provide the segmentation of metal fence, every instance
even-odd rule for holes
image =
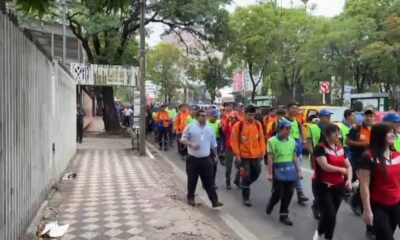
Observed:
[[[76,151],[76,90],[74,81],[61,66],[49,60],[8,18],[0,13],[0,240],[10,240],[19,239],[24,233],[46,196],[50,188],[59,178]]]

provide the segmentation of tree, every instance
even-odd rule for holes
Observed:
[[[199,79],[204,82],[209,93],[211,98],[211,101],[214,102],[217,94],[218,90],[224,87],[228,84],[230,80],[227,75],[225,67],[222,61],[216,57],[212,57],[214,58],[209,58],[200,62],[199,73]]]
[[[278,24],[278,19],[276,16],[274,8],[272,4],[268,3],[266,4],[261,4],[243,8],[237,8],[234,13],[230,16],[229,23],[230,35],[226,37],[227,39],[225,49],[224,51],[227,56],[234,67],[238,69],[245,68],[249,71],[250,78],[252,85],[252,89],[251,100],[254,101],[257,88],[266,75],[268,65],[272,59],[272,52],[274,48],[276,37],[276,31]]]
[[[139,28],[140,13],[139,9],[140,1],[117,0],[83,0],[69,3],[67,14],[67,22],[72,31],[81,42],[89,63],[108,64],[122,64],[121,59]],[[179,36],[182,31],[186,31],[199,38],[205,41],[212,40],[214,35],[220,30],[221,21],[228,14],[221,6],[230,2],[230,0],[198,0],[194,1],[172,0],[161,0],[146,8],[146,25],[152,22],[162,23],[168,27],[170,32],[174,32]],[[58,3],[48,0],[14,0],[22,11],[38,15],[41,20],[43,18],[60,19],[60,9]],[[105,102],[105,122],[106,130],[115,130],[120,128],[114,104],[114,95],[112,87],[105,86],[101,88],[104,104]],[[131,56],[133,59],[137,56]]]
[[[165,43],[161,42],[155,47],[149,51],[147,61],[147,72],[150,79],[154,81],[157,85],[161,86],[161,92],[164,96],[164,102],[171,102],[176,95],[177,91],[182,85],[180,77],[181,77],[181,65],[183,58],[181,51],[173,44],[169,43]]]

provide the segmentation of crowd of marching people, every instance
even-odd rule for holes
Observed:
[[[314,216],[319,222],[312,240],[333,239],[337,214],[341,204],[344,200],[348,201],[353,211],[361,216],[366,225],[366,233],[369,239],[386,240],[394,240],[393,236],[396,226],[400,226],[400,136],[398,132],[400,127],[400,116],[393,112],[387,113],[379,123],[375,122],[374,110],[368,109],[363,112],[361,121],[355,110],[347,109],[344,114],[342,123],[331,123],[331,112],[327,109],[320,110],[307,131],[303,133],[302,122],[298,121],[299,104],[293,103],[264,112],[252,105],[246,106],[229,103],[218,109],[214,107],[203,109],[196,105],[180,104],[177,110],[174,105],[162,105],[152,113],[148,121],[160,150],[166,151],[175,145],[179,153],[185,161],[188,180],[187,187],[187,200],[190,205],[197,206],[195,199],[195,191],[199,176],[213,207],[220,207],[224,204],[219,201],[215,182],[218,163],[225,167],[225,179],[226,189],[232,189],[232,184],[241,190],[244,206],[251,207],[251,186],[259,178],[264,164],[267,179],[272,183],[272,191],[266,207],[266,214],[271,214],[275,206],[280,202],[279,214],[281,223],[289,226],[293,225],[289,212],[292,198],[296,193],[298,203],[303,205],[310,200],[303,193],[303,185],[309,183],[312,187],[313,199],[311,207]],[[301,161],[310,161],[314,173],[311,183],[302,181]],[[306,150],[310,156],[309,160],[302,155]]]

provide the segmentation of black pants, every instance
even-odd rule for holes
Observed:
[[[164,148],[167,148],[168,146],[168,127],[161,127],[163,128],[159,128],[158,137],[158,141],[160,148],[162,148],[164,143]]]
[[[261,166],[260,159],[250,159],[242,158],[241,165],[239,166],[244,168],[246,173],[242,178],[242,185],[241,183],[242,191],[242,195],[244,200],[248,200],[250,197],[250,188],[251,184],[257,180],[261,172]]]
[[[233,159],[234,155],[232,151],[232,149],[226,148],[225,151],[225,164],[226,169],[225,176],[226,184],[229,185],[230,185],[231,181],[231,175],[233,163]]]
[[[314,188],[318,200],[319,208],[321,215],[319,222],[318,229],[318,233],[321,235],[325,234],[325,239],[333,239],[333,236],[336,223],[336,216],[342,201],[344,197],[345,190],[344,185],[328,187],[326,184],[316,180],[313,180],[313,190]]]
[[[374,214],[373,222],[376,238],[376,240],[394,240],[393,235],[396,229],[396,227],[400,227],[400,203],[393,206],[387,206],[376,204],[372,205],[373,214]]]
[[[77,142],[82,143],[83,135],[83,120],[81,121],[78,120],[77,123]]]
[[[175,134],[173,132],[173,124],[169,124],[168,129],[168,134],[169,144],[172,148],[173,144],[173,140],[175,136]]]
[[[188,178],[188,182],[187,186],[188,190],[187,199],[194,199],[195,195],[195,192],[199,176],[202,182],[203,187],[206,191],[211,202],[214,203],[218,201],[218,197],[216,191],[213,186],[212,170],[213,166],[212,160],[208,157],[202,158],[197,158],[188,154],[186,162],[186,170]]]
[[[275,205],[280,201],[281,201],[280,210],[280,216],[287,216],[289,212],[289,206],[294,193],[295,183],[295,181],[285,181],[273,180],[272,192],[268,205],[273,207]]]

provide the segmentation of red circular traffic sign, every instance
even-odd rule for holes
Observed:
[[[320,92],[323,93],[329,93],[330,91],[330,83],[326,81],[321,81],[319,85],[320,89]]]

